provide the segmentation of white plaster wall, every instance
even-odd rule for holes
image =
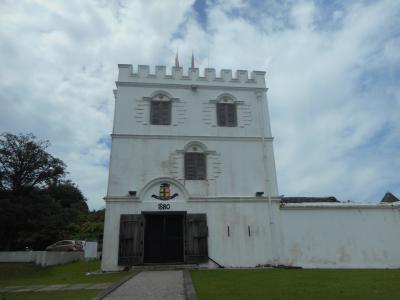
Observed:
[[[354,205],[356,207],[341,207],[333,208],[329,206],[323,208],[307,207],[284,209],[280,210],[278,227],[280,231],[280,237],[282,241],[280,253],[280,263],[285,265],[300,266],[307,268],[400,268],[400,207],[394,208],[384,208],[380,204],[373,208]]]
[[[254,71],[249,78],[247,70],[240,70],[233,74],[231,70],[222,70],[218,75],[214,69],[204,69],[204,77],[197,69],[189,69],[185,75],[181,68],[173,68],[171,76],[167,74],[165,66],[156,66],[153,72],[148,66],[139,66],[136,73],[131,65],[119,65],[119,75],[115,92],[116,101],[108,189],[107,196],[126,196],[129,190],[138,191],[152,179],[163,176],[181,180],[191,195],[216,196],[253,196],[257,190],[273,196],[278,196],[275,167],[265,85],[265,72]],[[192,141],[202,142],[212,154],[207,155],[207,181],[184,181],[183,154],[176,153]],[[173,98],[171,125],[150,125],[150,97],[159,91],[165,92]],[[216,108],[215,100],[222,94],[233,95],[237,108],[238,127],[217,127]]]
[[[144,87],[136,86],[122,86],[117,89],[114,130],[113,134],[134,134],[143,135],[164,134],[162,135],[199,136],[207,135],[214,136],[233,136],[242,137],[261,136],[262,134],[260,127],[256,91],[251,89],[241,90],[227,90],[220,88],[211,89],[203,88],[192,91],[190,87],[184,88],[149,86]],[[149,123],[150,107],[150,101],[142,98],[147,97],[158,91],[166,91],[174,98],[179,98],[172,103],[172,125],[152,125]],[[215,100],[219,95],[229,93],[239,101],[237,105],[237,111],[238,127],[218,127],[216,116],[216,104],[210,101]],[[270,138],[269,129],[269,120],[265,119],[267,128],[266,135]]]
[[[39,265],[43,266],[47,266],[63,264],[71,262],[83,260],[84,258],[84,253],[79,251],[77,252],[68,252],[56,251],[52,252],[48,251],[7,251],[3,252],[0,252],[0,262],[34,262]]]
[[[98,243],[97,242],[93,242],[87,241],[85,243],[84,251],[84,255],[85,259],[96,259],[98,254],[98,250],[97,252],[98,247]]]
[[[226,267],[252,267],[277,264],[307,268],[400,268],[400,207],[389,208],[380,204],[375,207],[344,207],[339,203],[335,209],[331,206],[325,207],[279,208],[278,202],[274,198],[270,211],[267,199],[197,199],[188,201],[181,199],[168,201],[172,211],[186,211],[190,213],[206,213],[209,230],[208,244],[210,257]],[[143,211],[158,211],[158,200],[146,197],[144,201],[122,199],[107,201],[106,219],[107,237],[104,241],[103,270],[117,270],[118,248],[119,214],[139,214]],[[230,226],[230,238],[227,233],[227,226]],[[248,235],[248,225],[251,230],[251,236]]]
[[[106,208],[102,266],[103,270],[117,270],[119,229],[120,215],[140,213],[144,211],[157,211],[159,201],[151,198],[151,193],[145,195],[144,188],[156,178],[165,177],[174,180],[182,186],[180,197],[169,201],[172,210],[190,213],[206,213],[209,230],[209,256],[223,265],[242,267],[270,264],[276,256],[275,250],[271,250],[274,244],[267,198],[255,198],[255,193],[259,191],[264,192],[264,196],[278,196],[271,132],[265,94],[265,72],[252,72],[249,79],[247,71],[238,71],[234,77],[231,70],[222,70],[219,78],[214,69],[206,69],[204,77],[199,76],[199,70],[192,68],[186,76],[180,68],[173,68],[172,75],[167,75],[164,67],[158,66],[152,75],[148,66],[139,66],[138,73],[134,73],[131,65],[119,65],[119,75],[115,95],[116,101]],[[207,149],[207,180],[197,181],[184,180],[183,150],[189,142],[201,142]],[[148,98],[158,91],[164,91],[173,98],[171,125],[149,125],[150,105]],[[219,95],[230,93],[236,99],[238,127],[217,127],[215,100]],[[127,191],[136,191],[140,197],[130,197]],[[231,236],[227,238],[227,226],[230,226]],[[251,237],[247,236],[250,225]],[[160,185],[156,185],[152,188],[157,190]]]
[[[243,200],[215,199],[189,201],[175,200],[168,201],[171,209],[167,211],[185,211],[189,213],[206,213],[209,231],[208,242],[208,252],[210,258],[227,267],[255,267],[259,265],[274,264],[273,236],[271,234],[271,228],[269,224],[268,203],[266,199],[254,199]],[[160,201],[146,197],[145,201],[137,202],[126,200],[111,200],[107,202],[106,215],[105,238],[103,244],[103,252],[102,269],[106,271],[120,270],[118,263],[119,225],[120,214],[139,214],[145,211],[157,211]],[[228,236],[228,225],[230,229],[230,236]],[[250,225],[250,237],[248,231]]]
[[[262,191],[266,194],[264,170],[262,160],[262,152],[261,141],[228,140],[220,141],[206,139],[194,140],[202,143],[211,151],[216,152],[207,155],[207,181],[192,181],[184,180],[184,154],[178,152],[194,139],[172,139],[161,136],[157,139],[137,138],[126,137],[128,138],[113,138],[112,153],[110,165],[109,184],[108,196],[126,196],[130,190],[139,192],[151,179],[161,177],[169,177],[179,180],[186,188],[190,195],[215,196],[226,196],[253,197],[257,191]],[[276,196],[278,192],[276,186],[275,167],[272,161],[268,166],[270,177],[270,195]],[[267,142],[272,156],[272,142]]]
[[[1,251],[0,254],[0,262],[34,262],[36,258],[37,253],[36,252],[38,251]]]
[[[233,267],[251,267],[268,264],[280,264],[313,268],[391,268],[400,267],[400,217],[398,208],[368,207],[354,205],[346,207],[341,204],[279,208],[273,149],[265,86],[264,72],[253,72],[249,79],[247,71],[238,71],[234,79],[231,70],[222,70],[219,78],[214,69],[206,69],[202,78],[198,69],[191,69],[187,75],[179,68],[173,68],[171,75],[166,74],[166,68],[158,65],[152,73],[148,66],[140,66],[135,73],[131,65],[120,65],[117,86],[115,93],[116,103],[105,221],[102,268],[109,271],[121,269],[117,266],[118,254],[119,221],[121,214],[137,214],[143,211],[157,211],[159,201],[150,197],[157,190],[158,184],[144,192],[144,187],[155,178],[167,177],[180,183],[180,196],[167,202],[171,205],[171,211],[186,211],[190,213],[206,213],[209,230],[208,244],[210,257],[223,265]],[[176,150],[183,150],[186,144],[195,141],[202,142],[210,152],[207,157],[207,181],[185,181],[183,175],[183,155]],[[172,124],[167,126],[149,125],[150,103],[143,97],[150,97],[155,91],[165,91],[174,99],[172,105]],[[237,107],[238,127],[230,128],[216,126],[215,98],[224,93],[231,93],[238,102]],[[254,198],[255,191],[261,191],[274,198],[270,207],[267,198],[260,199]],[[140,197],[128,197],[128,191],[137,191]],[[230,226],[231,237],[227,237],[227,226]],[[248,236],[248,225],[251,229],[251,237]]]
[[[84,260],[84,252],[82,251],[71,252],[47,251],[36,251],[37,253],[35,263],[40,265],[44,267],[49,266],[69,263],[71,262],[80,261]]]

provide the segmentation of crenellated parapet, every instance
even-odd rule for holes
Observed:
[[[252,71],[249,77],[248,70],[238,70],[233,74],[232,69],[222,69],[218,74],[214,68],[205,68],[202,74],[200,74],[199,68],[189,68],[185,73],[182,67],[172,67],[171,72],[168,74],[166,66],[155,66],[154,71],[147,65],[139,65],[135,71],[132,65],[128,64],[118,64],[119,70],[118,83],[144,83],[177,84],[185,84],[201,86],[202,85],[227,86],[242,87],[265,88],[265,76],[266,72],[262,71]]]

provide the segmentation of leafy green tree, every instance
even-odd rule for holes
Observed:
[[[49,141],[39,141],[31,134],[22,134],[18,136],[8,133],[0,135],[0,250],[21,250],[27,247],[40,251],[50,244],[62,239],[70,239],[80,228],[80,224],[84,223],[88,210],[85,197],[76,185],[68,180],[63,180],[66,166],[61,160],[50,155],[46,150],[49,145]]]
[[[46,150],[50,145],[49,141],[36,140],[36,137],[32,134],[24,134],[16,135],[9,133],[4,133],[0,135],[0,189],[6,190],[10,190],[15,192],[24,189],[40,188],[57,182],[66,175],[65,165],[61,160],[50,155]]]
[[[80,224],[74,224],[75,232],[73,236],[74,239],[83,240],[97,240],[99,243],[100,249],[103,237],[104,221],[105,208],[101,210],[89,212],[87,215],[86,214]]]
[[[88,207],[86,203],[86,199],[78,187],[70,180],[62,181],[55,184],[52,184],[43,190],[59,203],[61,207],[65,209],[66,211],[70,210],[75,212],[88,213]]]

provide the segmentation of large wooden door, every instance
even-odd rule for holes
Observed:
[[[119,251],[118,264],[122,266],[129,266],[141,264],[143,263],[143,246],[144,224],[144,219],[143,215],[136,214],[138,215],[120,215],[120,220]]]
[[[183,248],[184,248],[183,243],[183,214],[146,214],[145,217],[146,220],[144,246],[144,263],[182,263],[184,259]]]
[[[206,214],[188,214],[186,217],[186,236],[185,245],[186,263],[200,263],[208,261],[208,247],[207,238],[208,234]]]

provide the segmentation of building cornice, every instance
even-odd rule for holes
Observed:
[[[281,203],[281,209],[288,210],[300,210],[305,209],[303,210],[322,209],[400,209],[400,204],[384,204],[378,203],[380,204],[360,203]]]
[[[125,196],[107,196],[102,199],[106,202],[136,202],[138,203],[143,201],[140,201],[139,197]]]
[[[205,203],[216,202],[240,203],[256,202],[265,203],[269,201],[268,197],[231,197],[223,196],[218,197],[202,196],[190,196],[187,201],[188,203],[199,202]],[[147,201],[142,201],[139,197],[125,196],[107,196],[103,198],[106,202],[116,202],[143,203]],[[280,202],[280,197],[270,197],[271,202]]]
[[[211,140],[215,141],[226,140],[239,141],[237,140],[244,141],[260,141],[262,136],[256,137],[258,136],[249,136],[245,137],[231,136],[206,136],[178,135],[158,135],[150,134],[152,135],[129,134],[111,134],[111,138],[132,139],[166,139],[183,140],[181,139],[188,140]],[[267,137],[263,140],[269,141],[273,141],[274,137]]]
[[[195,89],[193,88],[200,89],[204,88],[207,89],[215,89],[222,90],[220,89],[229,90],[247,90],[259,92],[266,92],[269,88],[254,86],[241,86],[221,85],[215,84],[211,85],[209,84],[205,84],[200,81],[195,83],[191,82],[187,84],[183,83],[171,83],[149,82],[132,82],[116,81],[116,87],[130,87],[128,86],[137,87],[164,88],[187,89]]]
[[[189,197],[188,202],[207,202],[205,203],[214,202],[227,202],[231,203],[254,202],[261,202],[266,203],[264,202],[269,202],[269,199],[266,197],[225,197],[227,196],[221,197],[211,197],[191,196],[193,197]],[[280,198],[278,197],[270,197],[271,202],[280,202]]]

